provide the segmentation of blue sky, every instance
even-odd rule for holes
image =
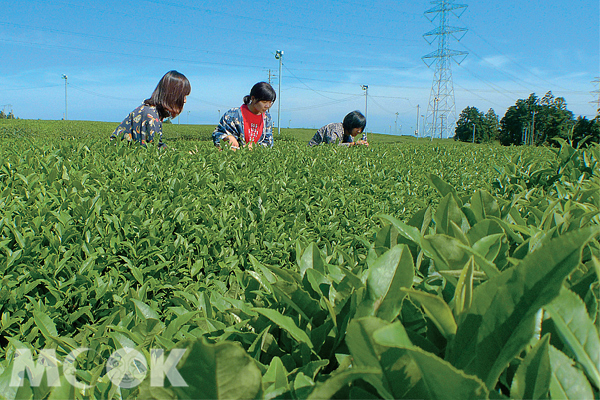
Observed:
[[[10,106],[17,117],[31,119],[62,119],[65,112],[65,73],[68,77],[67,104],[68,119],[120,122],[128,113],[150,95],[162,75],[173,68],[187,75],[193,87],[179,124],[216,124],[223,111],[240,105],[253,84],[279,74],[279,62],[274,56],[276,50],[284,50],[281,86],[281,126],[316,128],[331,122],[340,122],[348,111],[365,110],[365,94],[360,85],[368,85],[367,114],[369,132],[411,134],[416,128],[418,106],[420,115],[426,115],[434,72],[420,58],[437,49],[421,36],[436,27],[423,13],[435,5],[428,1],[360,1],[356,0],[300,1],[240,1],[141,0],[125,1],[105,0],[101,2],[24,0],[3,3],[0,18],[0,108]],[[467,105],[485,112],[491,108],[502,118],[507,108],[533,93],[541,97],[548,91],[567,100],[567,108],[577,115],[595,117],[599,90],[600,62],[599,4],[598,0],[546,1],[460,2],[469,5],[460,18],[450,18],[450,25],[469,29],[460,41],[451,40],[451,49],[470,52],[466,59],[452,68],[457,116]],[[277,121],[277,102],[270,112]]]

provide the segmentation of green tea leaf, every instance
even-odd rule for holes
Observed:
[[[550,394],[552,399],[562,399],[566,400],[575,399],[593,399],[594,397],[592,388],[584,373],[574,365],[574,361],[572,360],[563,353],[551,345],[549,351],[550,364],[552,369],[552,373],[550,385]]]
[[[550,241],[534,252],[530,254],[517,265],[488,280],[475,289],[471,308],[459,315],[457,335],[449,346],[448,357],[452,364],[468,373],[476,374],[485,381],[488,388],[492,389],[501,373],[508,364],[529,342],[533,334],[535,315],[539,309],[558,296],[564,280],[580,262],[583,246],[597,234],[596,228],[588,228],[566,234]]]
[[[517,399],[547,399],[551,378],[551,369],[549,351],[549,343],[550,337],[547,333],[528,353],[524,360],[521,362],[513,379],[511,387],[511,397]]]
[[[452,221],[463,232],[468,231],[470,227],[466,217],[461,210],[453,195],[449,193],[441,201],[436,211],[434,216],[436,231],[436,233],[454,236],[452,233],[453,231],[451,225]]]
[[[160,320],[160,316],[159,315],[156,311],[146,304],[136,299],[131,299],[131,300],[134,304],[139,315],[144,319],[149,319]]]
[[[450,194],[454,197],[458,203],[458,195],[455,189],[450,185],[436,175],[431,173],[427,175],[429,179],[433,185],[438,191],[443,198]],[[462,204],[459,205],[462,206]]]
[[[249,399],[256,398],[261,391],[261,372],[254,361],[238,343],[226,342],[210,344],[204,339],[183,344],[185,352],[177,366],[177,370],[187,386],[173,386],[169,390],[181,399]],[[154,398],[152,392],[155,388],[149,385],[151,376],[148,376],[142,385],[140,392],[140,398]]]
[[[422,243],[422,248],[426,255],[434,260],[436,270],[440,271],[445,270],[461,270],[470,258],[470,254],[463,249],[464,244],[456,238],[441,234],[437,234],[435,235],[428,235],[423,238]]]
[[[483,190],[479,190],[471,196],[471,201],[470,208],[476,217],[478,222],[483,220],[490,216],[500,217],[500,209],[497,200],[487,192]]]
[[[267,370],[262,378],[262,387],[266,397],[270,398],[269,393],[283,393],[289,389],[287,377],[288,373],[279,357],[274,357],[271,361]]]
[[[305,331],[299,328],[290,317],[283,315],[277,311],[272,309],[262,308],[253,308],[253,310],[263,315],[272,321],[281,328],[287,332],[295,339],[299,342],[306,343],[312,350],[313,345]]]
[[[488,392],[483,382],[476,377],[468,375],[436,356],[417,347],[411,348],[389,348],[381,356],[381,363],[386,382],[390,384],[390,392],[395,399],[405,398],[410,399],[482,399],[488,397]]]
[[[414,300],[421,304],[424,309],[426,314],[433,322],[447,340],[451,340],[456,333],[457,327],[454,317],[450,308],[446,302],[441,297],[418,290],[404,289],[399,289],[403,292],[407,294]]]
[[[575,356],[576,360],[582,365],[586,373],[592,382],[598,387],[600,387],[600,375],[599,371],[600,361],[600,340],[598,331],[589,316],[585,305],[581,299],[574,293],[567,289],[563,288],[559,296],[550,303],[544,307],[550,314],[559,335],[563,342],[571,351]]]
[[[34,320],[36,325],[40,330],[41,333],[47,338],[59,337],[56,326],[52,319],[45,313],[41,311],[36,310],[33,314],[34,314]]]
[[[348,385],[352,382],[358,379],[362,379],[368,382],[373,380],[378,379],[379,370],[375,368],[361,367],[354,367],[351,369],[337,373],[333,373],[323,382],[319,382],[307,398],[307,400],[325,400],[333,398],[337,392]]]
[[[306,273],[307,269],[314,269],[320,273],[325,274],[325,264],[322,257],[319,249],[315,243],[313,242],[306,248],[299,263],[300,273],[302,277]]]
[[[381,219],[387,221],[395,227],[399,234],[418,245],[421,245],[421,235],[420,230],[416,228],[405,223],[391,216],[385,215],[377,215]]]
[[[397,245],[376,259],[369,271],[367,279],[367,297],[359,306],[359,316],[373,315],[386,320],[391,321],[397,316],[401,308],[402,300],[406,295],[400,291],[400,288],[412,287],[414,274],[414,266],[411,253],[406,245]]]
[[[462,270],[454,293],[454,307],[455,311],[453,315],[457,316],[470,307],[472,303],[473,284],[474,264],[473,256]]]
[[[391,324],[380,328],[374,331],[372,335],[374,342],[382,346],[391,347],[408,348],[412,348],[413,345],[406,330],[400,321],[396,321]]]

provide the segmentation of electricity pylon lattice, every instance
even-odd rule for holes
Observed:
[[[450,60],[454,60],[458,65],[468,56],[468,52],[449,49],[450,36],[460,42],[468,29],[450,26],[448,22],[451,14],[459,18],[468,6],[464,4],[454,4],[454,0],[437,0],[430,3],[437,5],[423,13],[432,22],[439,18],[439,26],[422,36],[431,44],[437,40],[439,49],[422,57],[423,61],[430,67],[435,64],[434,76],[429,101],[425,127],[427,136],[443,138],[453,136],[452,130],[456,120],[455,100]]]
[[[597,107],[597,109],[596,111],[599,116],[600,114],[600,77],[595,77],[597,78],[591,82],[597,84],[599,88],[598,89],[591,92],[593,95],[597,96],[597,99],[592,101],[591,102],[591,103],[595,103]]]

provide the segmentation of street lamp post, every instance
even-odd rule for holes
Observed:
[[[368,94],[368,85],[361,85],[362,90],[366,91],[365,92],[365,118],[367,118],[368,111],[367,110],[368,102],[367,104]]]
[[[65,116],[64,120],[67,120],[68,118],[67,96],[67,82],[68,78],[66,74],[63,74],[61,78],[65,80]]]
[[[437,122],[436,119],[437,119],[438,103],[439,98],[435,96],[434,101],[434,107],[432,116],[432,120],[433,126],[431,129],[430,141],[432,141],[435,134]],[[442,131],[440,129],[440,139],[441,137],[441,133]]]
[[[275,58],[279,60],[279,70],[278,91],[278,119],[277,123],[278,131],[278,136],[280,133],[280,113],[281,97],[280,92],[281,94],[281,82],[282,64],[282,60],[284,52],[281,50],[277,50],[275,56]]]
[[[419,110],[420,106],[418,104],[417,106],[417,110],[416,127],[415,134],[418,140],[419,134],[419,117],[420,113]]]

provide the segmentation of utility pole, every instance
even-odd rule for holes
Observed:
[[[531,136],[531,144],[534,145],[535,143],[535,109],[533,112],[532,119]]]
[[[368,101],[367,103],[368,95],[368,85],[361,85],[362,90],[366,91],[365,92],[365,118],[367,118],[368,110],[367,112]],[[368,123],[368,120],[367,121]]]
[[[68,78],[66,74],[63,74],[62,79],[66,80],[65,81],[65,115],[64,120],[68,120],[68,116],[67,111],[68,113],[67,100],[67,84]]]
[[[449,48],[450,36],[460,41],[468,29],[449,26],[448,21],[451,13],[457,17],[461,16],[468,5],[462,4],[454,4],[454,0],[435,0],[430,2],[436,6],[423,13],[432,22],[439,17],[439,26],[423,35],[424,39],[431,44],[438,39],[438,49],[422,57],[423,61],[430,67],[435,64],[434,76],[427,113],[427,120],[426,129],[430,132],[431,140],[438,131],[441,138],[450,136],[450,130],[456,117],[455,102],[450,59],[460,64],[466,57],[468,52],[453,50]],[[458,62],[457,57],[462,57]]]
[[[271,69],[268,69],[268,83],[270,84],[272,83],[271,78]]]
[[[397,123],[399,112],[397,112],[395,113],[396,117],[395,122],[394,134],[397,135]]]
[[[475,143],[475,124],[473,121],[473,130],[472,143]]]
[[[419,110],[420,106],[418,104],[417,106],[417,110],[416,127],[415,134],[418,140],[419,134],[419,117],[420,113]]]
[[[281,94],[280,96],[281,90],[281,81],[282,65],[282,61],[284,52],[281,50],[277,50],[275,56],[275,58],[279,60],[279,69],[278,90],[278,119],[277,123],[278,131],[278,135],[280,135],[280,116]]]
[[[434,122],[430,124],[430,141],[432,141],[436,130],[437,124],[437,120],[438,106],[438,102],[439,98],[438,97],[434,97],[433,102],[434,100],[434,105],[432,111],[432,118],[431,118]],[[440,124],[440,138],[442,137],[441,126]],[[428,112],[429,114],[429,109]]]
[[[276,76],[272,71],[271,69],[267,69],[268,78],[268,82],[269,84],[273,84],[274,82],[272,81],[276,80],[277,77]]]

